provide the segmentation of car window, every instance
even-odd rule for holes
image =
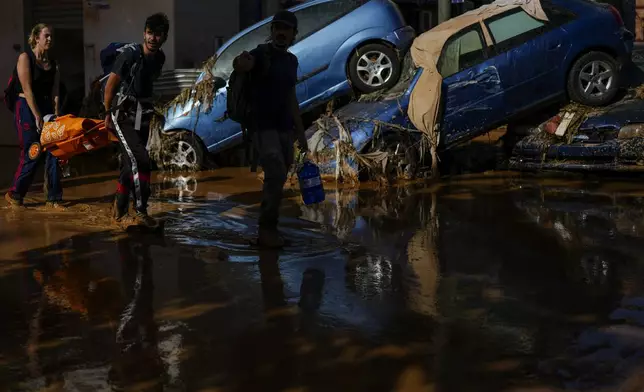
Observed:
[[[518,8],[498,18],[488,21],[487,25],[494,41],[497,52],[501,52],[522,44],[535,37],[541,33],[545,25],[545,23],[532,17],[520,8]]]
[[[483,38],[478,28],[474,28],[449,39],[446,43],[442,51],[438,64],[438,70],[442,77],[446,78],[450,76],[482,62],[487,58],[483,42]]]
[[[312,34],[342,17],[369,1],[370,0],[335,0],[311,6],[295,12],[298,22],[298,32],[297,41],[299,42]]]
[[[244,51],[250,51],[268,40],[270,36],[270,23],[267,23],[249,32],[235,41],[220,54],[212,70],[213,75],[216,76],[221,77],[226,80],[229,78],[233,70],[233,59]]]

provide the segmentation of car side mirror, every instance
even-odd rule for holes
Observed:
[[[213,87],[215,91],[216,91],[224,87],[226,87],[227,83],[223,78],[215,76],[213,82]]]

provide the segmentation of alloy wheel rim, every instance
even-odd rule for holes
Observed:
[[[579,75],[579,81],[581,88],[582,94],[587,97],[601,97],[609,91],[613,85],[614,81],[614,73],[612,68],[606,61],[596,60],[585,65],[582,69]]]
[[[369,51],[361,56],[359,59],[356,67],[357,73],[362,82],[371,87],[379,87],[385,84],[391,79],[393,72],[393,63],[387,55],[379,51]]]

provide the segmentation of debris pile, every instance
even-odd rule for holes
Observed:
[[[619,140],[620,148],[620,158],[630,161],[634,161],[634,163],[640,166],[644,165],[644,137],[635,137],[627,139]]]
[[[336,160],[334,177],[338,181],[354,185],[358,185],[361,171],[367,172],[369,178],[376,181],[382,185],[387,185],[392,179],[411,179],[416,175],[415,170],[408,170],[410,165],[404,161],[413,155],[414,160],[423,160],[425,152],[432,144],[426,134],[422,134],[421,142],[412,142],[411,133],[418,134],[417,130],[404,127],[400,125],[374,119],[353,117],[347,118],[341,118],[333,114],[333,106],[329,105],[325,114],[316,121],[317,131],[310,139],[313,145],[311,149],[315,151],[314,158],[318,164]],[[402,65],[403,69],[400,79],[392,88],[362,95],[358,98],[357,102],[365,103],[394,100],[400,100],[408,89],[418,69],[414,66],[411,54],[407,53],[403,59]],[[353,142],[352,134],[359,128],[372,126],[372,140],[364,151],[357,151]],[[407,155],[407,150],[401,151],[392,151],[383,141],[384,134],[398,133],[404,141],[404,148],[420,151],[420,158],[416,153]],[[400,104],[400,116],[408,116]],[[439,162],[433,150],[436,166]],[[433,140],[437,140],[437,133],[433,134]],[[412,162],[415,167],[419,162]]]
[[[644,165],[644,137],[637,135],[634,136],[618,140],[620,147],[620,158],[630,161],[634,161],[636,165],[640,166]],[[630,90],[627,96],[627,99],[633,99],[644,100],[644,84]]]
[[[417,131],[399,125],[376,120],[357,118],[350,118],[343,121],[334,115],[323,115],[316,122],[318,129],[312,138],[314,142],[314,159],[317,164],[329,162],[335,160],[335,180],[357,186],[360,172],[364,171],[371,180],[375,180],[382,185],[388,185],[391,181],[396,179],[411,180],[416,175],[414,167],[424,160],[425,154],[428,149],[432,152],[433,169],[437,171],[438,159],[435,146],[438,138],[434,137],[434,144],[427,135],[421,134],[420,142],[414,142],[410,134]],[[374,127],[372,141],[363,152],[357,151],[353,142],[352,131],[364,125],[368,123]],[[398,133],[402,142],[399,149],[393,149],[395,145],[387,146],[384,129],[387,134]],[[334,137],[329,131],[333,128],[337,129],[338,137]],[[421,153],[412,153],[408,150],[418,151]],[[408,162],[411,158],[415,162]],[[320,143],[326,144],[320,147]]]
[[[331,144],[319,148],[313,147],[313,160],[318,164],[335,160],[335,180],[354,186],[359,185],[359,169],[365,169],[370,173],[372,178],[381,183],[389,183],[386,175],[388,159],[388,153],[379,150],[363,153],[359,153],[355,148],[350,130],[352,125],[360,124],[360,121],[353,119],[343,122],[336,116],[332,114],[325,114],[316,121],[318,130],[312,139],[321,142],[325,141],[325,136],[331,139]],[[334,138],[329,131],[333,127],[337,127],[338,137]],[[375,124],[374,139],[379,133],[380,124]]]
[[[560,110],[558,114],[547,120],[534,129],[534,132],[522,139],[520,143],[529,145],[538,146],[544,154],[543,157],[551,145],[570,144],[579,132],[579,128],[584,121],[590,117],[603,113],[613,107],[614,105],[602,108],[592,107],[580,104],[575,102],[571,102]]]
[[[630,95],[631,95],[635,98],[640,99],[644,99],[644,84],[637,87],[632,90]]]
[[[216,56],[212,56],[202,64],[202,70],[205,74],[203,78],[190,87],[185,89],[172,100],[168,102],[158,109],[163,113],[181,108],[190,102],[193,109],[195,106],[203,108],[200,112],[208,113],[211,109],[213,100],[216,92],[214,88],[215,86],[215,78],[212,73],[216,60]]]

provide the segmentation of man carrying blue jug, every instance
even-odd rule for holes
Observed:
[[[277,230],[280,206],[289,168],[293,163],[295,138],[301,151],[308,154],[308,147],[296,93],[298,58],[287,50],[295,41],[298,24],[296,16],[288,11],[279,11],[272,19],[270,40],[249,52],[243,52],[233,62],[235,72],[249,77],[249,103],[253,113],[252,138],[253,147],[259,154],[259,162],[264,171],[263,197],[259,222],[258,245],[273,248],[280,248],[285,244]]]

